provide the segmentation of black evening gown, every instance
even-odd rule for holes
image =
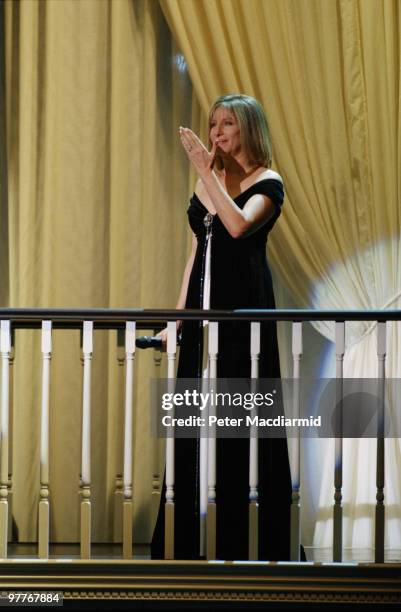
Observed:
[[[216,309],[275,308],[272,280],[266,257],[267,237],[280,213],[284,195],[281,181],[274,179],[262,179],[233,199],[241,209],[253,194],[263,194],[269,197],[275,205],[275,214],[268,222],[247,238],[233,239],[216,214],[212,222],[210,307]],[[218,439],[216,455],[217,469],[216,499],[217,509],[217,559],[248,559],[249,455],[249,439],[231,439]],[[259,560],[289,560],[291,481],[286,439],[259,439]],[[199,439],[175,439],[175,559],[199,559],[199,488],[198,477]],[[238,378],[249,378],[251,370],[250,351],[250,323],[229,321],[219,324],[217,377]],[[186,308],[203,308],[202,281],[204,271],[206,232],[204,221],[207,210],[195,193],[190,201],[188,212],[189,223],[198,240],[198,245],[187,292]],[[202,377],[202,328],[200,322],[184,321],[182,329],[182,337],[177,376],[183,378]],[[262,322],[261,327],[261,352],[259,364],[259,376],[265,378],[280,378],[280,370],[275,322]],[[152,558],[164,558],[164,512],[165,490],[164,486],[151,548]]]

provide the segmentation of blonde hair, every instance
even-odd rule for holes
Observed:
[[[262,105],[253,97],[241,94],[230,94],[219,97],[212,106],[209,113],[209,127],[215,111],[222,106],[232,112],[238,122],[240,130],[241,142],[250,162],[262,166],[270,168],[272,163],[272,147],[270,133],[267,120]],[[217,167],[221,169],[223,165],[221,158],[216,157]]]

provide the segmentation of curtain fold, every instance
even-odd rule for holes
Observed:
[[[192,87],[158,3],[151,0],[6,1],[5,2],[5,80],[8,180],[8,215],[10,294],[7,305],[15,307],[77,307],[145,308],[174,307],[181,283],[182,263],[188,251],[188,234],[185,216],[188,196],[188,164],[178,137],[178,125],[191,123]],[[77,542],[79,527],[78,485],[80,469],[81,369],[79,332],[55,331],[51,369],[50,450],[51,541]],[[114,492],[122,467],[122,436],[124,385],[115,332],[95,331],[94,343],[92,399],[93,540],[112,542],[118,522]],[[12,511],[18,528],[20,541],[34,541],[37,536],[37,505],[39,493],[39,431],[41,363],[38,332],[17,331],[14,370],[14,426]],[[153,352],[138,352],[136,359],[134,442],[134,477],[135,541],[149,542],[153,527],[150,509],[156,440],[150,435],[149,378],[155,375]],[[6,291],[5,275],[0,289]]]
[[[0,278],[2,279],[0,283],[0,305],[4,306],[8,304],[9,292],[9,254],[8,231],[7,181],[6,137],[5,104],[5,43],[4,38],[2,35],[0,38],[0,216],[1,220],[0,227]],[[4,32],[4,5],[0,4],[0,32]]]
[[[204,113],[219,95],[236,91],[256,96],[264,104],[271,125],[274,164],[284,179],[286,198],[283,215],[271,238],[270,255],[273,266],[299,307],[339,309],[401,308],[400,223],[400,7],[396,0],[233,0],[160,0],[166,18],[187,60],[194,88]],[[374,441],[354,441],[346,448],[344,464],[348,473],[344,487],[345,516],[345,546],[356,549],[355,556],[371,558],[373,542],[371,524],[374,511],[374,470],[361,479],[367,456],[374,463],[375,449]],[[374,327],[363,321],[347,324],[346,376],[377,376]],[[313,543],[316,549],[329,546],[332,532],[330,515],[334,495],[332,462],[333,450],[329,444],[319,457],[325,466],[321,485],[318,522]],[[387,440],[386,501],[401,505],[400,478],[401,448],[398,440]],[[401,335],[400,324],[389,323],[387,375],[393,378],[401,374],[399,350]],[[386,547],[398,550],[401,558],[401,531],[395,520],[387,522]],[[334,326],[326,321],[314,325],[329,340],[334,340]]]

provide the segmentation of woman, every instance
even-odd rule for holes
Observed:
[[[226,309],[275,307],[271,276],[266,259],[266,239],[280,213],[284,195],[282,178],[271,169],[271,145],[267,122],[261,105],[252,97],[236,94],[220,97],[212,106],[209,117],[209,151],[190,129],[180,128],[181,142],[199,177],[188,210],[189,222],[193,232],[192,251],[185,269],[177,308],[205,308]],[[246,559],[248,555],[249,453],[249,441],[245,439],[218,439],[216,452],[217,472],[216,500],[217,506],[217,559]],[[289,560],[289,522],[291,486],[286,439],[259,439],[259,559]],[[176,439],[175,506],[175,559],[194,559],[202,557],[199,529],[199,439]],[[250,324],[245,322],[224,322],[219,325],[218,377],[235,378],[250,378]],[[202,361],[202,323],[186,321],[182,325],[182,338],[177,376],[184,378],[202,377],[204,365]],[[258,374],[264,378],[279,378],[280,372],[275,322],[264,322],[261,326],[261,351]],[[164,522],[164,496],[162,500],[152,544],[152,558],[163,558]],[[161,337],[166,340],[166,329]]]

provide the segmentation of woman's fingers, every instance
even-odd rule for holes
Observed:
[[[157,337],[160,337],[162,341],[162,346],[161,350],[164,351],[166,351],[167,345],[167,328],[162,329],[157,335]]]
[[[197,135],[191,130],[188,128],[179,127],[179,131],[182,143],[187,150],[191,151],[198,148],[205,149],[204,145]]]
[[[200,176],[211,168],[213,167],[214,157],[215,153],[211,154],[206,148],[202,142],[194,132],[188,128],[179,127],[179,132],[182,144],[190,161]]]
[[[162,341],[162,346],[161,350],[166,352],[167,348],[167,342],[168,328],[166,327],[157,334],[156,333],[156,337],[160,337]],[[177,333],[177,337],[180,330],[180,329],[182,325],[182,320],[178,320],[176,323]]]
[[[210,152],[210,163],[209,165],[211,169],[213,167],[217,151],[218,145],[218,144],[217,140],[215,140],[212,146],[212,148]]]
[[[193,141],[187,129],[180,127],[179,131],[180,135],[181,141],[185,149],[190,152],[192,149],[194,145]]]
[[[187,135],[190,140],[191,144],[195,145],[194,146],[198,145],[204,148],[203,142],[201,140],[191,129],[187,128],[186,129]]]

